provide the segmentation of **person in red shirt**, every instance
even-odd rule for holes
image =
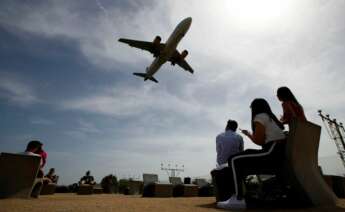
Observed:
[[[31,193],[31,197],[38,198],[44,182],[44,178],[43,180],[39,178],[43,178],[44,174],[43,170],[42,169],[43,165],[45,162],[46,156],[43,161],[42,150],[42,145],[43,145],[40,141],[36,140],[31,140],[27,145],[25,152],[21,153],[22,154],[40,157],[41,162],[40,163],[40,168],[37,174],[37,181],[33,188]]]
[[[35,152],[35,153],[40,155],[42,159],[41,165],[41,169],[43,169],[44,165],[45,166],[48,155],[43,149],[42,147],[43,145],[41,142],[39,147]]]
[[[288,87],[281,87],[277,89],[277,95],[278,99],[282,102],[283,114],[283,115],[280,120],[283,124],[288,124],[292,121],[291,120],[295,118],[300,121],[307,121],[306,117],[305,116],[303,108],[299,103],[291,91]]]

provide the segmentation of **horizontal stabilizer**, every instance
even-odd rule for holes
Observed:
[[[149,77],[150,80],[155,82],[158,83],[158,79],[157,81],[154,77],[150,76],[152,77]]]
[[[149,76],[145,73],[134,73],[132,74],[143,78],[144,78],[144,82],[145,81],[148,79],[157,83],[158,83],[158,79],[157,81],[153,76]]]
[[[148,75],[145,73],[133,73],[133,75],[139,76],[144,78]]]

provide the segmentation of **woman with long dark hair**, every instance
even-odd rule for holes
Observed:
[[[243,181],[247,175],[260,173],[266,169],[275,169],[281,167],[284,156],[284,152],[286,139],[285,135],[283,131],[284,128],[282,124],[272,112],[270,107],[266,100],[262,99],[254,99],[251,105],[252,119],[251,123],[252,127],[252,133],[246,130],[242,130],[242,133],[249,137],[254,143],[262,147],[262,149],[248,149],[236,155],[229,158],[228,162],[232,172],[233,182],[235,194],[232,195],[231,198],[226,201],[217,203],[217,206],[221,208],[232,209],[242,209],[246,208],[242,186]]]
[[[306,119],[303,108],[297,100],[289,88],[284,86],[277,89],[277,95],[278,99],[282,102],[283,114],[283,115],[280,120],[283,124],[287,124],[291,122],[291,120],[295,118],[300,121],[306,121]]]

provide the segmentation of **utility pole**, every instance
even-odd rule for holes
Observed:
[[[335,143],[338,150],[338,153],[342,161],[344,168],[345,166],[345,143],[344,141],[345,131],[344,127],[342,123],[338,123],[336,119],[332,119],[331,120],[330,115],[326,114],[327,115],[323,115],[321,110],[319,110],[319,115],[321,118],[325,127],[326,127],[326,130],[332,140],[334,140]]]
[[[184,172],[184,166],[183,164],[181,168],[178,168],[178,166],[179,165],[175,164],[175,167],[171,167],[171,166],[169,163],[167,167],[162,164],[164,163],[161,163],[161,170],[166,171],[169,177],[176,177],[178,176],[180,172]]]

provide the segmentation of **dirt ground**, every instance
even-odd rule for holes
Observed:
[[[175,198],[143,198],[139,196],[112,195],[108,194],[97,194],[84,196],[73,194],[53,194],[55,195],[40,196],[39,199],[4,199],[0,200],[0,212],[45,212],[49,211],[60,212],[135,212],[151,212],[155,211],[164,212],[192,212],[215,211],[223,211],[225,210],[215,208],[215,199],[211,197]],[[318,211],[345,211],[345,199],[340,199],[338,207],[332,208],[318,208],[296,209],[247,209],[250,211],[285,211],[283,212],[292,211]]]

